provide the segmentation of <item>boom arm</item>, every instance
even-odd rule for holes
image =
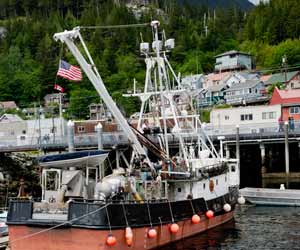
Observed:
[[[65,31],[60,33],[56,33],[53,38],[56,41],[60,40],[63,43],[65,43],[93,85],[98,93],[109,109],[127,136],[129,140],[133,143],[133,148],[138,154],[146,156],[149,164],[152,170],[156,172],[147,156],[146,152],[138,140],[138,139],[123,116],[113,100],[106,89],[102,79],[95,66],[84,42],[81,36],[78,28],[74,28],[73,30],[69,31]],[[75,44],[74,39],[79,38],[88,57],[91,62],[91,64],[88,63]]]

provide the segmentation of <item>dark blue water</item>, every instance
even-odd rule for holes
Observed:
[[[235,214],[235,220],[201,234],[161,248],[158,250],[250,250],[271,250],[275,249],[279,250],[292,249],[300,249],[300,208],[292,207],[274,207],[252,206],[237,206]]]

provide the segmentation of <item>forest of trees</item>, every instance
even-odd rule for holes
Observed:
[[[225,51],[233,49],[249,52],[255,57],[258,69],[275,69],[281,67],[281,59],[283,55],[287,55],[289,65],[297,68],[300,63],[300,0],[271,0],[269,4],[262,4],[247,12],[233,7],[225,9],[219,8],[213,9],[203,6],[178,5],[173,1],[161,0],[150,6],[150,10],[137,19],[132,11],[121,4],[115,5],[114,1],[108,0],[91,0],[87,1],[79,0],[72,1],[68,0],[30,0],[26,1],[14,0],[0,0],[0,101],[13,100],[21,107],[32,106],[34,102],[42,104],[45,94],[56,92],[52,89],[55,82],[64,87],[70,102],[70,107],[66,115],[72,118],[86,118],[88,113],[87,105],[92,102],[98,102],[99,98],[86,77],[79,83],[73,83],[61,78],[56,78],[59,59],[62,58],[74,65],[78,64],[72,56],[60,43],[56,43],[52,37],[54,33],[78,26],[109,25],[151,22],[150,19],[159,19],[168,36],[176,38],[176,48],[170,56],[171,61],[177,72],[184,74],[211,72],[214,66],[214,56]],[[135,77],[140,85],[143,85],[144,69],[143,61],[138,52],[141,32],[144,40],[151,41],[151,30],[147,28],[131,28],[129,29],[108,29],[82,30],[82,34],[85,40],[103,79],[113,98],[130,114],[136,110],[136,100],[123,99],[121,96],[131,85]],[[206,37],[204,28],[204,18],[208,26],[208,33]],[[157,12],[155,8],[161,8],[164,14]]]

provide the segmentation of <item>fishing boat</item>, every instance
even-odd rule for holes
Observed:
[[[140,45],[141,54],[145,56],[146,72],[144,91],[139,93],[135,90],[126,96],[138,96],[141,101],[140,115],[136,124],[129,124],[115,104],[105,86],[80,33],[80,28],[55,34],[54,39],[62,42],[68,47],[114,117],[127,136],[132,149],[129,160],[121,153],[116,151],[116,164],[107,176],[100,174],[103,164],[95,165],[84,164],[80,167],[59,168],[53,165],[43,171],[54,171],[43,175],[42,186],[45,194],[42,201],[11,199],[8,217],[11,250],[83,250],[130,249],[134,250],[151,249],[194,235],[232,220],[238,197],[239,179],[239,165],[237,159],[222,158],[202,129],[201,124],[188,90],[183,87],[168,61],[167,52],[175,47],[174,39],[166,39],[164,33],[159,32],[160,23],[152,20],[151,25],[154,39],[151,45],[144,42]],[[81,53],[76,44],[79,39],[86,56]],[[119,157],[123,157],[124,166],[120,164]]]

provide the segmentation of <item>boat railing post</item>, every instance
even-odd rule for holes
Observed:
[[[218,136],[217,138],[220,142],[220,156],[222,160],[224,156],[223,145],[223,141],[225,138],[225,136]]]
[[[228,159],[230,158],[230,151],[229,147],[227,143],[224,143],[225,156],[227,160]]]
[[[74,140],[74,122],[70,120],[69,120],[67,124],[67,130],[68,146],[68,150],[69,152],[73,152],[75,151]]]

